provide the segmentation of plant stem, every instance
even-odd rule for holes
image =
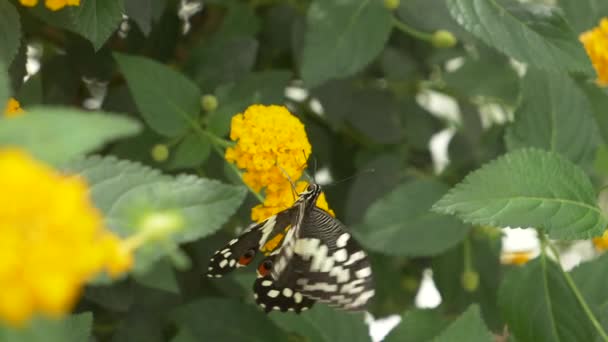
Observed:
[[[597,331],[602,340],[608,342],[608,335],[603,328],[597,319],[581,293],[575,282],[573,280],[569,272],[566,272],[561,265],[560,258],[559,254],[556,249],[543,233],[539,231],[538,233],[540,238],[541,242],[543,248],[541,252],[545,254],[544,247],[548,247],[555,256],[558,264],[570,289],[571,289],[586,315],[591,322],[594,327]]]
[[[431,41],[433,36],[432,34],[420,31],[417,30],[413,28],[402,22],[395,17],[393,17],[392,20],[394,26],[401,31],[417,39],[424,41]]]

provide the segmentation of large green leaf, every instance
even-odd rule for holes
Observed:
[[[457,319],[453,322],[436,338],[432,341],[439,342],[465,341],[474,342],[490,342],[494,341],[494,338],[485,325],[480,315],[479,306],[473,304]]]
[[[375,202],[367,211],[362,224],[355,226],[354,231],[362,244],[369,249],[391,255],[425,256],[438,254],[455,245],[465,237],[470,227],[451,217],[430,212],[431,206],[449,189],[445,185],[434,181],[420,180],[402,184],[387,195]]]
[[[99,50],[116,29],[117,30],[124,11],[123,6],[123,1],[91,0],[81,0],[81,5],[70,9],[74,26],[73,29],[86,38],[93,44],[95,50]]]
[[[570,289],[559,266],[542,254],[541,257],[534,260],[522,267],[517,267],[509,272],[505,277],[499,291],[499,305],[511,332],[519,342],[546,341],[593,341],[594,329],[574,294]]]
[[[14,145],[23,147],[38,158],[56,165],[61,164],[84,154],[95,150],[112,140],[132,135],[140,131],[140,124],[124,116],[120,116],[102,112],[86,112],[73,109],[57,107],[35,107],[27,109],[27,114],[9,119],[0,119],[0,145]]]
[[[206,161],[209,156],[211,149],[211,143],[208,138],[197,133],[190,133],[184,137],[184,139],[171,150],[170,158],[168,162],[168,168],[173,169],[177,169],[195,167]]]
[[[566,17],[575,30],[576,33],[580,33],[584,31],[588,30],[597,25],[601,18],[608,15],[608,2],[601,0],[580,0],[576,1],[564,0],[557,0],[558,4],[564,11]]]
[[[604,143],[608,143],[608,93],[607,89],[598,87],[595,83],[587,82],[581,82],[579,85],[587,97],[587,99],[591,105],[592,109],[599,131]]]
[[[0,4],[0,63],[6,65],[10,65],[18,50],[20,45],[21,33],[21,27],[19,14],[13,5],[8,1],[2,1]]]
[[[403,313],[401,321],[386,337],[383,341],[386,342],[424,342],[431,341],[442,332],[448,324],[447,319],[443,318],[437,311],[416,309],[417,310],[408,310]]]
[[[116,53],[115,57],[126,79],[137,106],[148,125],[157,132],[169,137],[176,136],[182,133],[189,127],[194,124],[200,111],[200,92],[197,86],[183,75],[162,64],[147,58]]]
[[[591,261],[583,263],[578,266],[571,271],[571,275],[583,295],[589,303],[596,307],[607,304],[608,302],[608,292],[605,285],[608,280],[608,253],[606,253]]]
[[[89,340],[93,318],[92,312],[86,312],[81,314],[66,316],[65,318],[56,320],[52,319],[35,318],[26,328],[11,328],[0,326],[0,340],[4,342],[80,342]]]
[[[489,45],[522,62],[547,70],[564,71],[562,70],[592,72],[591,66],[582,46],[566,20],[557,8],[535,3],[523,3],[513,0],[447,0],[451,14],[465,29]]]
[[[599,235],[603,232],[608,222],[596,204],[596,195],[589,179],[581,169],[556,153],[532,149],[522,149],[507,154],[471,173],[459,184],[434,205],[433,209],[438,212],[457,215],[460,219],[473,224],[487,225],[503,227],[534,227],[543,229],[554,239],[583,239]]]
[[[97,207],[102,210],[111,229],[123,237],[135,233],[141,219],[151,212],[174,212],[183,218],[184,222],[180,230],[172,235],[172,242],[181,243],[193,241],[216,232],[230,217],[236,210],[244,199],[246,191],[243,187],[222,184],[218,181],[183,175],[175,177],[164,175],[140,164],[127,161],[121,161],[111,157],[105,158],[93,157],[72,163],[67,167],[67,171],[79,173],[85,177],[91,186],[91,195]],[[172,250],[151,243],[138,249],[136,255],[137,259],[135,273],[145,273],[150,265]]]
[[[507,130],[505,138],[508,149],[513,150],[524,147],[535,147],[559,153],[576,163],[586,165],[590,163],[594,157],[598,139],[593,113],[591,107],[584,94],[568,76],[560,73],[544,72],[533,68],[529,68],[522,83],[522,98],[521,103],[515,114],[515,121]]]
[[[328,307],[322,304],[317,304],[310,310],[298,315],[283,314],[281,315],[272,315],[271,319],[284,330],[298,335],[305,338],[310,341],[321,342],[348,341],[359,342],[367,342],[371,341],[363,313],[350,313],[337,310]]]
[[[172,319],[177,323],[178,327],[187,329],[198,341],[219,341],[230,342],[253,341],[261,342],[272,341],[287,341],[286,336],[263,312],[252,305],[242,303],[233,299],[206,298],[190,302],[174,310],[171,314]]]
[[[200,45],[196,47],[192,50],[192,54],[188,62],[188,70],[192,70],[192,76],[196,83],[206,92],[210,92],[222,83],[234,82],[247,75],[254,65],[258,51],[258,42],[253,37],[243,36],[227,36],[216,34],[212,38],[203,40]]]
[[[301,75],[307,87],[313,87],[331,79],[349,76],[361,70],[368,64],[380,53],[388,38],[392,27],[391,15],[389,10],[383,6],[382,1],[366,0],[316,0],[310,5],[307,15],[307,28],[302,58]]]

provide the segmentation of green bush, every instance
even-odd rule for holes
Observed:
[[[244,185],[238,168],[224,160],[232,117],[253,104],[285,104],[304,125],[313,150],[307,172],[327,171],[334,182],[324,187],[328,203],[370,255],[377,292],[368,310],[375,319],[399,314],[402,320],[384,341],[608,341],[608,257],[599,253],[608,221],[601,195],[608,171],[608,91],[599,85],[608,78],[608,29],[586,41],[578,36],[599,25],[601,17],[608,16],[608,2],[601,0],[516,1],[512,0],[190,0],[80,0],[80,4],[51,11],[42,1],[34,7],[24,7],[25,0],[2,0],[0,10],[0,105],[16,98],[24,111],[17,118],[0,118],[0,149],[14,145],[60,171],[85,177],[94,203],[110,229],[125,240],[138,236],[134,265],[129,274],[114,280],[102,274],[87,284],[69,316],[55,320],[40,314],[19,328],[4,321],[0,327],[0,341],[115,341],[371,341],[363,313],[347,313],[319,304],[301,315],[274,312],[267,315],[254,304],[251,289],[256,265],[218,280],[204,277],[211,254],[250,222],[251,210],[263,196]],[[541,247],[534,260],[505,261],[501,240],[503,226],[537,230]],[[442,303],[435,309],[416,309],[415,298],[426,269],[430,269]],[[586,240],[587,260],[571,270],[563,267],[559,257],[578,240]],[[453,134],[447,147],[448,165],[439,165],[429,147],[433,135],[446,130]]]

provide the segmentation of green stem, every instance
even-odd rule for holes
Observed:
[[[468,237],[464,240],[463,244],[464,264],[464,272],[466,272],[473,271],[472,258],[472,254],[470,237]]]
[[[392,18],[393,26],[395,27],[401,31],[417,39],[430,42],[432,40],[433,34],[428,33],[420,31],[417,30],[413,28],[402,22],[395,17]]]
[[[569,273],[564,270],[561,264],[560,259],[559,253],[553,245],[547,238],[544,234],[539,231],[538,234],[539,234],[542,246],[541,252],[545,255],[544,247],[548,247],[555,256],[558,264],[567,283],[571,290],[574,294],[577,300],[583,309],[586,315],[593,325],[602,339],[604,341],[608,342],[608,335],[603,328],[595,316]]]

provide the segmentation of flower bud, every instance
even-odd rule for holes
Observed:
[[[217,98],[213,95],[209,94],[201,96],[201,105],[204,111],[209,112],[214,111],[218,106],[218,102]]]
[[[468,292],[473,292],[478,288],[479,284],[479,275],[477,272],[470,270],[466,271],[464,271],[461,277],[461,282],[464,289]]]
[[[157,162],[163,162],[167,160],[169,156],[169,150],[166,144],[155,144],[151,150],[151,154],[153,159]]]
[[[384,0],[384,5],[387,9],[392,10],[394,10],[398,8],[400,4],[400,0]]]
[[[439,31],[435,31],[432,37],[431,41],[433,45],[434,46],[438,48],[449,48],[455,46],[457,42],[457,40],[453,34],[449,31],[443,30],[437,30]]]

